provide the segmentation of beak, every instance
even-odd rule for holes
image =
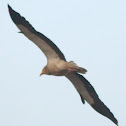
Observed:
[[[44,70],[43,69],[40,75],[40,76],[44,74]]]
[[[41,76],[43,73],[40,74],[40,75]]]

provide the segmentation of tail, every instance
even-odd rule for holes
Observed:
[[[72,71],[76,71],[75,72],[84,74],[88,71],[86,69],[78,66],[72,61],[71,61],[69,62],[68,63],[68,69]]]
[[[87,71],[85,68],[79,67],[78,68],[78,73],[80,73],[85,74]]]

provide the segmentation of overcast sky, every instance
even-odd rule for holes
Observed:
[[[94,110],[90,106],[87,102],[83,105],[77,92],[69,81],[64,77],[45,76],[40,77],[39,75],[42,69],[46,64],[46,58],[39,48],[35,45],[22,34],[18,34],[19,31],[11,19],[8,12],[7,3],[9,3],[11,7],[27,19],[34,27],[37,30],[44,34],[54,42],[59,47],[66,57],[68,61],[72,60],[89,71],[84,75],[91,83],[97,92],[100,98],[110,109],[118,120],[120,126],[125,126],[126,100],[126,0],[103,0],[105,1],[97,0],[43,0],[4,0],[0,2],[0,78],[0,126],[115,126],[115,124],[105,117],[99,114]]]

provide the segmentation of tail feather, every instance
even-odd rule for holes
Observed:
[[[78,67],[78,73],[80,73],[84,74],[88,71],[87,70],[81,67]]]
[[[80,67],[76,65],[77,64],[72,61],[71,61],[69,62],[68,63],[68,68],[73,69],[77,72],[80,73],[84,74],[88,71],[84,68]]]

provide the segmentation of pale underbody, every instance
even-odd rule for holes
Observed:
[[[74,72],[83,73],[83,74],[87,72],[87,70],[83,68],[77,66],[73,61],[67,62],[58,58],[56,59],[52,59],[48,60],[47,64],[43,69],[41,75],[43,74],[52,75],[59,76],[63,76],[67,75],[72,72]]]

